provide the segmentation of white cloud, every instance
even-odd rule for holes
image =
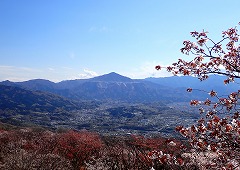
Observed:
[[[95,72],[88,69],[83,69],[84,73],[80,73],[79,76],[79,78],[90,78],[98,76],[99,75]]]
[[[172,76],[172,74],[168,72],[164,69],[160,70],[156,70],[155,67],[156,65],[160,65],[164,67],[167,65],[161,65],[161,62],[151,61],[152,62],[146,61],[148,62],[144,62],[142,65],[135,69],[124,74],[127,76],[135,79],[138,79],[150,77],[167,77]]]
[[[91,76],[97,76],[99,75],[95,72],[87,69],[84,69],[84,72]]]

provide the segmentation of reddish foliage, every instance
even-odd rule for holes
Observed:
[[[84,131],[80,132],[74,131],[68,131],[68,132],[61,134],[59,134],[58,138],[57,153],[58,153],[64,156],[71,161],[72,165],[77,169],[83,166],[84,166],[85,162],[89,160],[93,155],[97,156],[98,150],[102,147],[102,143],[100,138],[97,134]]]
[[[26,129],[14,130],[4,131],[4,133],[0,133],[0,169],[30,169],[28,170],[35,169],[71,169],[69,163],[64,158],[57,155],[52,152],[55,148],[56,142],[53,140],[51,140],[51,145],[49,145],[46,139],[46,135],[50,139],[54,139],[54,135],[48,135],[51,134],[47,131],[40,131],[28,128],[24,128]]]

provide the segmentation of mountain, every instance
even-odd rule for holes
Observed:
[[[126,77],[113,72],[108,74],[96,77],[90,79],[80,80],[76,80],[64,81],[57,83],[51,82],[47,80],[38,79],[15,83],[7,81],[0,83],[10,85],[16,87],[20,87],[29,90],[50,92],[70,99],[81,100],[110,100],[132,102],[149,102],[163,100],[175,100],[179,97],[176,96],[177,92],[172,92],[168,87],[159,85],[151,82],[140,80],[133,80],[127,77]]]
[[[80,100],[91,100],[108,101],[115,100],[113,101],[136,102],[152,102],[161,101],[174,102],[179,101],[177,102],[189,101],[194,98],[202,100],[210,96],[206,93],[199,91],[195,91],[192,93],[187,93],[186,89],[190,87],[196,89],[208,91],[217,90],[218,94],[223,95],[229,94],[230,92],[238,90],[239,86],[237,83],[231,83],[228,85],[224,85],[223,81],[225,77],[221,76],[211,76],[208,80],[200,82],[197,78],[189,76],[183,76],[179,77],[177,76],[162,78],[152,78],[142,79],[138,80],[129,78],[113,72],[108,74],[107,74],[88,79],[69,80],[56,83],[52,82],[48,80],[38,79],[21,82],[15,82],[15,83],[8,81],[1,82],[0,84],[17,87],[20,87],[27,90],[40,91],[48,92],[65,97],[69,99]]]
[[[0,83],[2,85],[10,86],[19,87],[26,89],[37,90],[46,91],[50,91],[56,88],[56,84],[55,83],[48,80],[40,79],[32,79],[34,80],[30,80],[21,82],[12,82],[8,80],[4,81]]]
[[[81,108],[81,106],[79,102],[73,101],[54,94],[49,93],[40,91],[33,91],[27,90],[17,87],[10,86],[0,85],[0,106],[1,110],[6,110],[4,109],[12,110],[18,112],[24,113],[25,111],[29,112],[29,110],[33,111],[46,112],[56,112],[60,109],[64,111],[72,110]]]
[[[17,83],[18,85],[26,87],[28,89],[34,90],[38,90],[41,89],[43,91],[51,91],[51,89],[55,89],[56,88],[56,84],[55,83],[48,80],[42,79],[33,79],[35,80],[31,80],[23,82],[19,82]]]
[[[131,82],[135,81],[133,80],[132,79],[121,75],[114,72],[111,72],[111,73],[100,76],[99,76],[89,79],[90,81],[94,81],[109,82]]]
[[[172,88],[190,88],[207,91],[209,92],[209,91],[213,90],[217,91],[219,95],[226,95],[232,93],[230,92],[238,91],[240,88],[239,84],[240,82],[239,80],[235,80],[234,84],[233,82],[226,85],[224,83],[225,78],[226,80],[226,76],[214,75],[210,75],[208,79],[204,81],[201,81],[195,77],[189,76],[176,76],[160,78],[147,78],[144,80],[150,81],[154,83],[156,83],[160,85],[164,85],[169,87]]]
[[[110,100],[130,102],[147,102],[163,100],[168,100],[166,99],[170,100],[172,99],[167,96],[169,95],[165,95],[166,91],[166,87],[149,82],[141,81],[135,81],[133,80],[120,77],[121,78],[117,80],[115,76],[113,80],[108,77],[96,77],[98,78],[90,79],[87,81],[83,82],[75,87],[68,90],[75,95],[71,95],[71,98],[77,99],[94,100]]]

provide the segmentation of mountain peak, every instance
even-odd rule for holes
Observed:
[[[130,82],[134,81],[130,78],[126,77],[114,72],[113,72],[106,74],[92,78],[89,80],[96,81],[100,81],[115,82]]]
[[[12,86],[15,84],[15,83],[8,80],[6,80],[1,82],[0,83],[1,85]]]

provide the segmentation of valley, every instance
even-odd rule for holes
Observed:
[[[199,88],[212,87],[208,85],[201,86],[201,82],[190,77],[171,77],[167,82],[165,78],[156,79],[150,78],[146,80],[134,80],[120,75],[116,73],[112,73],[101,76],[84,80],[72,80],[55,83],[45,80],[40,79],[23,82],[13,82],[5,81],[0,83],[0,118],[1,122],[19,126],[38,126],[54,130],[65,129],[87,130],[101,133],[107,135],[121,135],[132,134],[151,135],[172,136],[176,137],[178,135],[174,130],[177,125],[182,125],[187,126],[194,123],[199,117],[198,108],[190,107],[188,102],[192,99],[205,100],[209,95],[199,91],[192,93],[186,93],[186,87],[193,86]],[[239,86],[236,84],[232,89],[233,90]],[[175,87],[170,83],[175,81]],[[220,82],[223,77],[219,77]]]

